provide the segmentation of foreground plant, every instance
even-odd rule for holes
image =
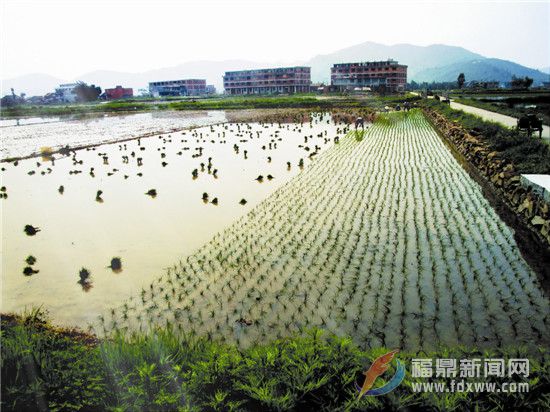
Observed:
[[[280,340],[256,345],[246,350],[239,350],[234,346],[180,333],[174,328],[158,329],[152,334],[115,335],[104,341],[75,330],[61,330],[50,326],[43,312],[36,310],[22,316],[2,315],[2,346],[1,350],[2,410],[9,411],[33,410],[98,411],[108,410],[155,411],[210,411],[229,410],[252,411],[289,411],[310,410],[329,411],[362,410],[389,411],[393,410],[424,411],[447,410],[459,411],[514,410],[535,411],[549,410],[548,399],[550,358],[545,348],[531,354],[518,347],[494,351],[481,351],[475,348],[443,348],[439,351],[415,353],[398,353],[399,360],[408,367],[412,358],[530,358],[530,393],[413,393],[412,384],[423,381],[407,372],[404,381],[393,391],[383,396],[358,398],[355,384],[364,378],[362,371],[388,349],[360,350],[348,337],[340,337],[315,329]],[[385,374],[392,376],[395,371],[393,363]],[[384,374],[376,384],[383,385],[387,379]]]

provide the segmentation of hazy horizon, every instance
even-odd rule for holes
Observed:
[[[535,69],[550,66],[550,2],[418,2],[317,1],[305,0],[256,1],[244,0],[225,2],[218,0],[191,1],[89,0],[72,1],[4,0],[2,4],[2,80],[37,73],[41,73],[68,80],[89,72],[104,70],[137,73],[199,60],[219,61],[230,60],[249,60],[255,62],[290,64],[306,61],[319,54],[326,54],[368,41],[387,45],[410,44],[421,46],[440,44],[461,47],[484,56],[509,60]]]

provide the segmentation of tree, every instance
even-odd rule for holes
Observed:
[[[460,73],[457,79],[457,83],[460,90],[462,88],[465,82],[465,77],[464,73]]]
[[[526,76],[524,78],[513,76],[512,75],[511,85],[513,89],[523,89],[527,90],[532,84],[533,83],[533,79]]]
[[[97,100],[101,92],[101,88],[94,85],[88,85],[83,82],[78,82],[76,87],[75,87],[74,91],[77,96],[77,100],[83,102],[87,102]]]

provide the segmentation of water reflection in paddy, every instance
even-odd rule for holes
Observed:
[[[226,120],[225,111],[187,111],[183,112],[165,111],[131,114],[85,115],[66,117],[56,117],[16,119],[4,119],[0,121],[0,132],[2,136],[1,155],[2,159],[26,156],[33,153],[38,153],[42,147],[48,147],[59,148],[66,145],[73,147],[116,141],[158,132],[169,132],[195,126],[199,126],[218,123]]]
[[[54,163],[38,158],[19,161],[18,165],[3,162],[2,183],[7,189],[8,199],[2,200],[2,311],[19,311],[26,307],[43,304],[57,322],[67,324],[82,324],[95,318],[107,306],[123,300],[157,277],[164,268],[171,265],[209,240],[213,235],[245,213],[300,171],[299,162],[302,158],[307,166],[311,153],[331,146],[339,128],[325,117],[315,116],[312,124],[229,124],[203,127],[190,131],[173,133],[81,150],[64,157],[57,155]],[[90,271],[92,288],[85,292],[79,282],[79,271],[84,267]],[[24,276],[25,260],[30,254],[38,260],[32,267],[40,272],[31,276]],[[122,258],[122,271],[116,273],[109,267],[112,257]],[[28,224],[42,229],[34,236],[27,236],[22,229]],[[145,193],[154,188],[157,194],[154,198]],[[208,203],[201,200],[205,191],[208,195]],[[255,180],[260,174],[264,177],[262,184]],[[196,168],[199,176],[193,180],[192,173]],[[217,206],[210,202],[216,197],[219,201]],[[208,157],[213,165],[208,173]],[[303,136],[311,136],[306,144]],[[101,189],[100,199],[95,199]]]

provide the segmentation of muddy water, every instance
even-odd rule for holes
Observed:
[[[300,128],[297,124],[269,125],[253,123],[238,130],[235,124],[208,126],[189,131],[161,135],[76,151],[65,157],[58,155],[54,163],[38,158],[23,160],[16,166],[12,163],[3,163],[2,183],[7,189],[8,198],[1,201],[2,211],[2,311],[19,311],[32,306],[43,305],[60,324],[83,325],[111,306],[134,294],[161,274],[163,269],[189,254],[301,171],[298,160],[304,159],[305,167],[312,161],[307,158],[317,144],[322,149],[332,146],[332,139],[337,133],[337,127],[326,116]],[[91,272],[91,288],[86,292],[79,283],[79,271],[83,266]],[[24,276],[25,260],[30,254],[38,259],[33,268],[40,271],[32,276]],[[112,257],[122,258],[122,271],[116,274],[109,266]],[[25,235],[23,228],[28,224],[42,229],[34,236]],[[304,147],[304,135],[315,135],[321,133],[323,137],[309,138],[308,151]],[[257,176],[271,174],[274,178],[261,183],[255,180]],[[212,170],[218,169],[217,179],[206,167],[212,157]],[[152,188],[158,192],[154,198],[144,194]],[[208,204],[202,201],[203,192],[210,194]],[[192,178],[193,169],[200,170],[197,179]],[[96,200],[97,190],[102,190],[101,201]],[[199,152],[198,147],[203,147],[202,156],[195,157]],[[215,196],[219,202],[217,206],[211,203]],[[142,157],[142,166],[138,166],[137,157]],[[201,172],[201,162],[205,164],[205,172]],[[61,185],[65,188],[62,195],[58,190]],[[239,145],[239,154],[234,149],[234,144]],[[241,199],[246,199],[246,205],[240,205]],[[128,163],[124,163],[123,156],[128,156]]]
[[[2,159],[25,156],[34,153],[38,153],[42,147],[48,147],[59,148],[66,145],[73,147],[115,141],[157,132],[167,132],[195,126],[200,126],[222,122],[226,120],[225,111],[187,112],[159,111],[161,112],[142,113],[127,115],[116,114],[102,115],[93,115],[64,118],[58,117],[15,119],[5,119],[0,122],[0,132],[2,137],[1,154]]]

